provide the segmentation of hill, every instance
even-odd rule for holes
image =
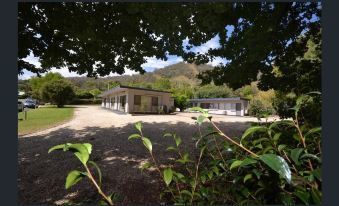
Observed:
[[[213,66],[207,65],[198,65],[181,62],[163,68],[157,69],[152,72],[148,72],[142,75],[140,74],[126,75],[109,77],[99,78],[75,77],[71,77],[67,78],[80,88],[96,87],[102,90],[108,89],[107,88],[108,83],[116,82],[123,85],[135,85],[143,87],[154,83],[159,79],[163,78],[167,79],[171,82],[184,82],[189,84],[193,86],[198,84],[201,82],[195,76],[200,72],[213,69]]]

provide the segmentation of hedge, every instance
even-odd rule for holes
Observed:
[[[95,99],[97,100],[91,99],[78,99],[76,98],[72,100],[69,104],[73,105],[78,104],[76,105],[83,104],[101,104],[102,100],[100,99]]]

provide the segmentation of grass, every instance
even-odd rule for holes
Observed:
[[[18,134],[21,135],[30,133],[56,126],[65,122],[73,117],[74,107],[69,107],[59,108],[51,106],[47,107],[45,107],[34,109],[27,111],[27,118],[28,119],[24,120],[24,112],[19,112],[18,117]]]

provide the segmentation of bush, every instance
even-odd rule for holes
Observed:
[[[79,90],[81,91],[77,91],[76,94],[76,98],[81,99],[90,99],[94,97],[89,91],[83,90]]]
[[[161,163],[157,160],[153,150],[152,142],[148,138],[143,136],[141,123],[139,122],[135,125],[139,133],[130,135],[128,139],[139,139],[146,148],[151,157],[149,161],[142,166],[141,170],[152,168],[156,170],[162,179],[164,186],[162,197],[169,204],[246,204],[285,204],[289,205],[300,204],[321,204],[322,195],[321,188],[321,127],[310,128],[298,121],[298,115],[304,101],[307,97],[303,96],[293,109],[296,117],[294,121],[285,120],[272,123],[265,126],[254,126],[247,129],[240,138],[235,139],[228,136],[219,129],[205,110],[198,108],[192,108],[203,113],[195,121],[200,128],[204,120],[208,120],[211,124],[207,131],[201,132],[194,137],[199,155],[190,155],[184,148],[181,138],[174,133],[167,133],[163,136],[173,138],[175,144],[166,149],[175,153],[173,162],[165,167],[160,167]]]
[[[262,101],[261,101],[257,99],[254,99],[250,101],[249,110],[248,108],[249,115],[259,118],[264,118],[268,116],[273,114],[274,112],[273,108],[272,107],[268,107],[263,104]]]
[[[72,100],[69,104],[74,105],[78,105],[93,104],[101,104],[102,100],[100,99],[82,99],[76,98]]]
[[[63,79],[60,79],[56,80],[52,80],[48,82],[44,83],[44,84],[41,90],[41,94],[42,98],[44,101],[48,101],[52,103],[57,105],[58,107],[62,107],[67,103],[68,103],[74,98],[75,94],[73,89],[73,85],[70,82]]]

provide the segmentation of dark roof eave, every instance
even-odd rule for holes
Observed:
[[[111,89],[106,91],[99,95],[99,97],[101,97],[105,96],[109,94],[115,90],[119,88],[133,89],[140,90],[149,91],[160,92],[165,93],[169,93],[171,94],[172,92],[165,91],[159,90],[150,89],[135,87],[127,86],[119,85],[121,86],[117,86]]]

